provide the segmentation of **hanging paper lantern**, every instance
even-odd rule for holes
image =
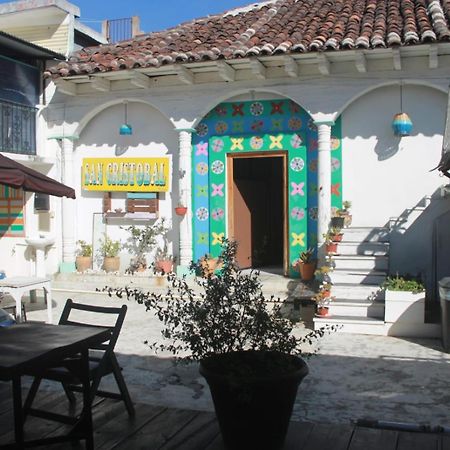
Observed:
[[[121,135],[132,135],[132,129],[131,125],[125,123],[120,126],[119,133]]]
[[[409,136],[412,130],[413,126],[412,122],[409,117],[407,113],[396,113],[393,119],[392,126],[395,135],[400,136]]]

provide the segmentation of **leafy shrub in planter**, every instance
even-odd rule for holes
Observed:
[[[271,298],[278,305],[270,310],[257,271],[241,272],[235,259],[237,247],[235,242],[224,239],[219,257],[222,263],[221,270],[214,273],[207,273],[201,262],[191,263],[190,270],[203,276],[194,279],[200,288],[200,294],[191,289],[184,278],[180,279],[173,272],[166,275],[169,285],[166,295],[127,288],[119,289],[104,289],[121,297],[125,296],[142,304],[149,310],[153,310],[163,324],[162,335],[168,342],[148,343],[156,352],[165,350],[186,361],[200,361],[200,372],[208,380],[225,444],[230,448],[279,448],[284,440],[298,386],[309,370],[301,357],[303,347],[336,327],[327,327],[312,332],[302,337],[293,336],[293,324],[280,315],[281,302]]]
[[[383,288],[393,291],[409,291],[413,293],[419,293],[425,291],[425,287],[420,278],[421,277],[413,277],[408,275],[400,276],[398,274],[395,276],[389,276],[383,284]]]

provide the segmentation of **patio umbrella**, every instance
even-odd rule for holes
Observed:
[[[0,155],[0,184],[16,188],[21,188],[26,191],[52,195],[60,197],[64,197],[63,196],[75,199],[75,193],[74,189],[63,184],[37,171],[27,167],[1,154]]]

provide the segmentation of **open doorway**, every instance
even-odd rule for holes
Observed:
[[[263,268],[286,273],[286,220],[285,216],[286,206],[286,154],[281,152],[274,154],[242,155],[229,155],[229,184],[231,191],[229,198],[229,235],[238,242],[237,261],[241,268]]]

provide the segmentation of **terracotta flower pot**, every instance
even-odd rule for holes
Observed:
[[[352,221],[352,215],[348,214],[347,213],[344,217],[344,226],[348,228],[351,225]]]
[[[168,273],[173,271],[173,263],[172,259],[169,259],[165,260],[159,260],[155,261],[155,267],[156,271],[163,273]]]
[[[180,216],[184,216],[187,212],[187,207],[183,206],[178,206],[174,208],[176,209],[175,210],[176,214]]]
[[[120,258],[118,257],[104,257],[103,265],[103,269],[107,272],[115,272],[119,270],[120,266]]]
[[[205,258],[207,259],[202,259],[201,262],[202,270],[205,275],[213,275],[215,271],[220,269],[222,266],[222,262],[217,258]]]
[[[340,234],[336,234],[332,236],[332,241],[335,242],[341,242],[343,238],[343,233],[338,233]]]
[[[328,244],[325,244],[326,253],[329,254],[333,253],[333,254],[337,253],[337,249],[338,245],[336,242],[332,242]]]
[[[331,296],[331,291],[329,290],[325,290],[323,291],[322,291],[324,299],[325,298],[327,298]]]
[[[329,309],[330,308],[321,306],[322,307],[317,307],[317,315],[323,317],[329,316],[328,315]]]
[[[298,265],[300,274],[303,281],[309,281],[313,279],[314,278],[314,274],[316,267],[316,261],[308,263],[304,263],[300,261]]]
[[[76,259],[76,268],[78,272],[84,272],[87,270],[92,268],[92,257],[90,256],[77,256]]]

